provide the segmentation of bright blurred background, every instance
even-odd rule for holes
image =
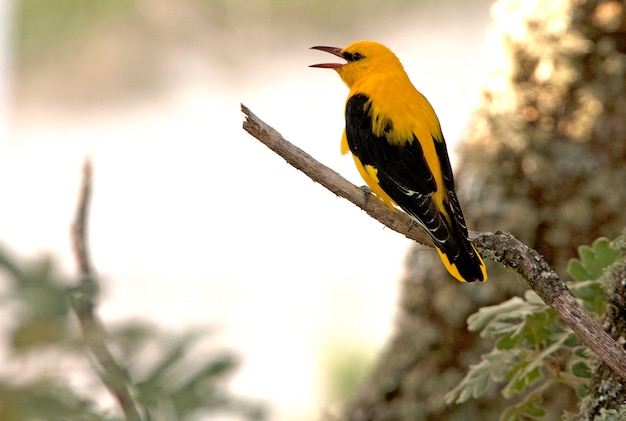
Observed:
[[[315,420],[341,397],[341,372],[347,365],[362,372],[380,349],[392,327],[397,288],[410,241],[382,226],[289,166],[241,129],[241,102],[294,143],[360,186],[352,160],[338,153],[347,89],[334,72],[306,67],[329,59],[323,53],[308,50],[312,45],[344,46],[358,39],[372,39],[388,45],[399,56],[415,85],[427,96],[439,114],[454,162],[454,143],[464,128],[484,77],[490,2],[486,0],[405,1],[365,2],[356,1],[200,0],[99,0],[5,0],[0,3],[0,187],[3,197],[0,213],[0,242],[21,257],[52,254],[69,274],[76,272],[70,250],[69,227],[75,209],[82,162],[88,156],[94,162],[95,182],[89,239],[95,266],[102,276],[103,293],[98,311],[105,323],[140,318],[175,329],[202,325],[215,327],[219,344],[238,353],[244,361],[230,385],[235,394],[267,402],[273,420]]]

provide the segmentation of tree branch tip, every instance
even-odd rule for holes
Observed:
[[[240,109],[244,116],[244,126],[256,117],[247,106],[242,103],[240,103]]]

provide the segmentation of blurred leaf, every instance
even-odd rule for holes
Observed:
[[[115,350],[120,364],[129,368],[127,375],[140,381],[133,383],[124,378],[134,389],[133,394],[138,396],[140,410],[150,419],[169,419],[187,420],[219,410],[237,414],[251,420],[263,420],[267,410],[260,404],[230,395],[226,383],[227,377],[238,367],[234,354],[226,352],[199,359],[192,354],[192,347],[205,335],[197,330],[178,333],[174,338],[145,323],[130,322],[113,329],[111,334],[101,331],[108,346]],[[97,291],[95,283],[82,282],[76,287],[67,287],[50,258],[23,263],[13,258],[0,247],[0,269],[7,274],[9,289],[2,298],[7,311],[12,311],[11,338],[15,351],[11,356],[17,359],[28,353],[28,357],[44,364],[49,356],[39,353],[43,345],[55,351],[55,359],[50,363],[59,364],[56,360],[73,356],[67,352],[84,346],[83,341],[70,335],[70,296],[79,295],[86,297],[88,306]],[[0,420],[17,421],[46,420],[81,421],[115,421],[119,419],[98,411],[93,400],[81,396],[80,392],[65,385],[66,378],[43,378],[37,375],[32,379],[10,379],[0,383]],[[107,372],[107,367],[98,366],[99,374],[114,382],[118,373]]]
[[[154,385],[164,383],[164,381],[171,382],[168,378],[172,373],[167,371],[177,371],[173,368],[175,364],[180,364],[192,345],[198,338],[198,334],[186,334],[181,337],[172,341],[162,348],[164,352],[159,357],[160,361],[155,364],[148,376],[137,385],[140,391],[145,388],[150,389]]]
[[[121,419],[97,412],[94,401],[77,396],[74,391],[57,380],[49,379],[43,379],[36,382],[18,386],[7,384],[0,384],[0,419],[13,421],[46,420],[91,421],[112,421]]]
[[[577,346],[573,348],[572,353],[576,356],[584,359],[588,359],[591,356],[589,348],[585,346]]]
[[[563,345],[573,333],[566,331],[556,334],[553,343],[540,352],[527,352],[518,354],[525,356],[519,360],[518,364],[511,364],[509,372],[510,376],[508,384],[504,387],[502,393],[505,398],[509,398],[516,394],[523,393],[534,384],[543,378],[542,367],[545,367],[547,361],[555,360],[559,352],[565,347]]]
[[[568,286],[574,296],[580,299],[584,308],[588,311],[598,315],[604,314],[606,310],[606,293],[600,282],[596,280],[587,280],[589,281],[570,282]]]
[[[545,306],[540,307],[534,306],[529,306],[522,311],[512,314],[511,324],[507,334],[496,342],[496,347],[500,349],[509,349],[519,345],[522,342],[521,346],[539,348],[552,333],[551,324],[556,318],[556,314],[552,309]]]
[[[571,259],[568,268],[568,272],[572,278],[578,281],[595,280],[601,277],[605,268],[614,262],[620,252],[612,248],[608,239],[602,237],[595,240],[591,247],[587,246],[580,246],[578,249],[580,259]]]
[[[542,402],[540,397],[533,397],[516,404],[509,407],[501,414],[500,421],[528,421],[529,419],[538,420],[545,419],[546,413],[545,409],[540,405]]]
[[[135,384],[138,400],[146,410],[150,418],[179,419],[183,420],[201,413],[211,413],[217,410],[228,411],[242,415],[249,419],[264,420],[266,411],[261,405],[231,396],[224,385],[228,375],[232,374],[237,367],[237,360],[233,353],[227,352],[207,357],[204,361],[200,361],[198,356],[191,358],[191,350],[202,336],[200,331],[184,333],[172,339],[154,335],[142,336],[143,340],[133,345],[142,345],[136,348],[157,349],[159,354],[151,358],[157,362],[148,365],[145,361],[134,370],[147,372]]]
[[[578,361],[571,365],[570,365],[569,369],[572,374],[577,377],[588,378],[586,379],[591,378],[591,369],[589,366],[587,361]]]
[[[47,320],[38,318],[36,319],[23,320],[12,332],[12,345],[17,350],[32,348],[32,347],[44,345],[57,344],[66,339],[67,333],[67,328],[66,321],[57,319]]]
[[[527,304],[519,297],[514,297],[504,302],[496,305],[479,308],[478,312],[469,316],[467,323],[469,331],[478,331],[484,329],[487,324],[491,322],[500,315],[505,314],[509,314]]]
[[[515,352],[505,351],[498,351],[494,350],[493,352],[483,355],[482,360],[479,364],[471,365],[468,372],[462,381],[452,390],[445,395],[444,400],[447,404],[455,403],[460,404],[472,398],[476,399],[483,396],[490,381],[501,382],[506,376],[506,366],[515,356]]]
[[[67,340],[68,320],[70,309],[66,288],[63,284],[51,259],[46,258],[23,265],[9,256],[6,252],[0,249],[0,269],[4,269],[7,273],[11,282],[11,289],[4,297],[5,302],[10,300],[15,307],[17,314],[11,335],[11,343],[16,350],[31,348],[37,346],[61,343]]]
[[[110,341],[115,344],[122,359],[130,363],[139,352],[146,342],[157,335],[157,331],[155,327],[146,322],[132,321],[127,321],[121,325],[111,328],[109,332]]]
[[[4,269],[12,278],[17,280],[22,279],[24,275],[21,270],[17,261],[13,258],[9,254],[6,250],[0,247],[0,268]]]
[[[224,375],[231,374],[236,367],[236,362],[232,355],[223,355],[217,357],[213,360],[207,362],[198,372],[194,373],[183,382],[179,387],[172,391],[171,397],[178,414],[182,416],[193,412],[206,406],[206,401],[211,402],[214,407],[227,407],[230,399],[224,395],[218,383]]]

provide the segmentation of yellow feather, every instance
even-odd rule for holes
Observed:
[[[442,252],[439,248],[435,247],[444,265],[448,271],[453,277],[462,282],[467,282],[461,275],[456,265],[450,262],[446,254]],[[483,281],[487,281],[487,277],[486,266],[482,258],[474,246],[472,244],[472,247],[478,258],[481,264],[480,267],[483,277]]]
[[[340,146],[341,150],[341,154],[344,155],[348,153],[349,151],[349,147],[348,143],[345,129],[344,129],[341,141],[341,145]]]
[[[380,187],[379,182],[377,175],[378,170],[374,167],[369,165],[364,167],[361,162],[357,156],[353,155],[354,160],[357,168],[361,176],[368,186],[376,196],[378,198],[386,205],[395,212],[397,210],[394,202],[382,188]]]
[[[414,87],[397,57],[388,49],[380,44],[365,41],[361,41],[348,46],[345,50],[362,50],[365,57],[376,57],[376,62],[359,69],[360,62],[352,63],[352,66],[344,66],[336,70],[350,89],[349,98],[360,93],[367,95],[370,99],[369,104],[373,133],[377,136],[385,136],[391,144],[402,145],[413,142],[413,134],[419,140],[429,167],[434,176],[438,188],[432,197],[438,209],[444,211],[443,203],[447,195],[443,180],[440,163],[435,149],[434,140],[441,142],[443,137],[439,121],[433,108],[426,98]],[[389,121],[393,124],[392,130],[385,132],[385,127]],[[342,138],[342,152],[344,147],[344,142]],[[345,144],[346,151],[348,146],[346,139]]]

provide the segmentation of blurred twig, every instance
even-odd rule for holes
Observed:
[[[526,246],[510,234],[501,232],[491,233],[479,233],[471,232],[470,236],[484,258],[498,262],[520,274],[547,305],[551,306],[576,335],[608,365],[626,380],[626,351],[594,322],[582,308],[565,284],[536,251]],[[322,164],[286,140],[273,128],[261,120],[242,104],[241,107],[245,117],[242,128],[282,157],[290,164],[303,172],[312,179],[336,194],[347,199],[389,228],[424,245],[433,246],[427,234],[418,226],[411,222],[411,218],[403,212],[394,212],[375,198],[369,198],[363,190],[353,185],[336,172]]]
[[[111,394],[116,398],[128,421],[142,421],[135,400],[132,396],[129,375],[125,369],[119,365],[106,343],[106,332],[102,324],[95,314],[95,300],[98,292],[96,277],[90,261],[87,242],[87,226],[92,184],[92,169],[91,162],[87,159],[84,164],[81,188],[79,194],[77,210],[71,231],[73,251],[81,277],[80,284],[73,289],[71,296],[72,307],[79,321],[84,341],[89,351],[92,355],[92,360],[101,379]]]
[[[80,190],[75,218],[72,225],[72,239],[73,249],[80,273],[83,278],[91,278],[93,276],[87,244],[87,239],[88,213],[91,199],[92,181],[92,168],[90,160],[86,159],[84,163]]]

